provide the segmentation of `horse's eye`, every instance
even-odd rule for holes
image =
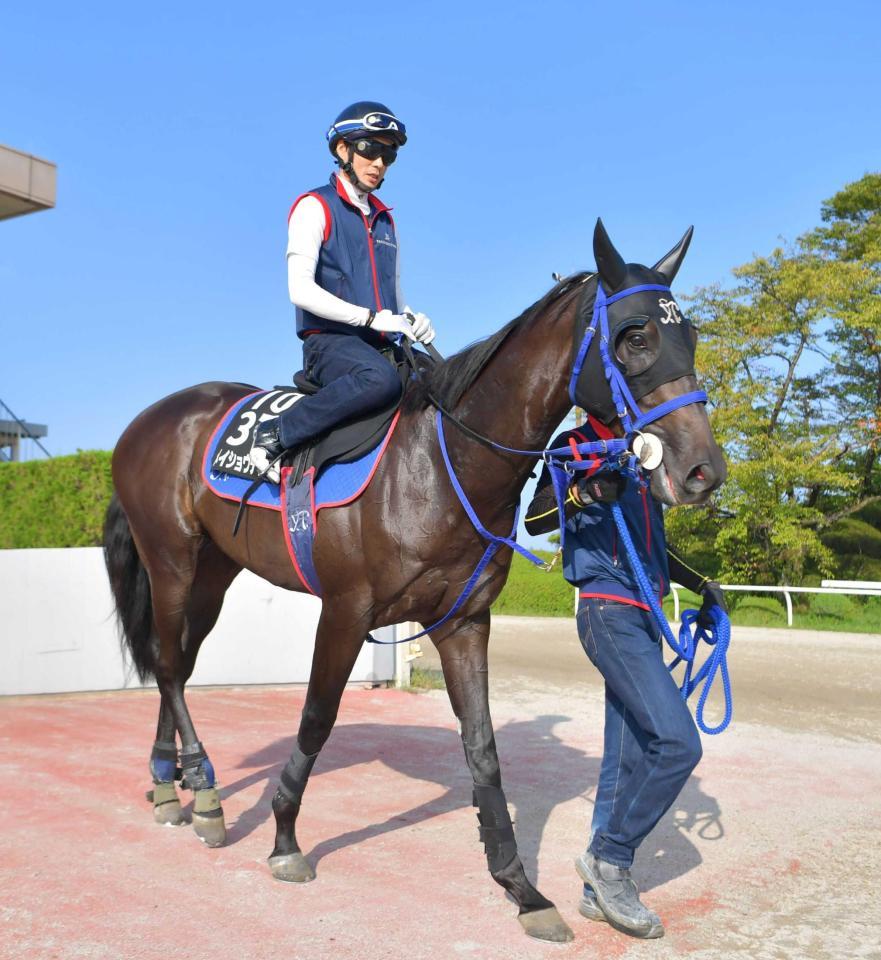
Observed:
[[[638,332],[627,335],[627,343],[630,348],[638,350],[646,349],[647,345],[647,341],[643,333]]]

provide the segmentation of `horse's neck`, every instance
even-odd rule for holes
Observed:
[[[571,406],[568,389],[577,296],[551,306],[525,329],[514,331],[492,359],[457,407],[457,413],[466,424],[496,442],[518,449],[540,450],[545,447]],[[484,505],[489,512],[487,518],[510,509],[518,500],[536,461],[526,457],[496,453],[460,433],[453,425],[447,425],[447,437],[454,438],[457,473],[475,506]]]

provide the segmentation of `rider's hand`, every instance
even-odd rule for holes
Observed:
[[[718,582],[712,581],[707,581],[702,590],[703,602],[698,615],[697,621],[698,625],[704,628],[710,628],[714,626],[710,613],[710,609],[714,606],[719,606],[723,612],[727,612],[727,606],[724,599],[723,592]]]
[[[411,340],[417,339],[410,321],[406,316],[399,314],[393,314],[390,310],[386,309],[377,313],[371,325],[371,328],[380,332],[405,335]]]
[[[411,307],[405,306],[404,310],[404,314],[410,321],[414,331],[417,340],[426,345],[432,342],[436,334],[430,319],[424,313],[412,311]]]
[[[580,477],[575,485],[575,496],[585,505],[591,502],[613,503],[618,500],[626,488],[627,479],[620,471],[610,470],[602,470],[592,475]]]

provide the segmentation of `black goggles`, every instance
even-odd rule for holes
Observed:
[[[398,148],[397,145],[383,143],[377,140],[369,139],[358,139],[350,142],[353,149],[359,156],[371,161],[381,157],[385,166],[389,166],[394,163],[397,157]]]

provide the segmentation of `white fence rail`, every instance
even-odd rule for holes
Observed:
[[[749,593],[783,593],[786,606],[788,627],[793,625],[793,609],[791,595],[797,593],[844,595],[881,596],[881,583],[866,581],[823,581],[822,587],[773,586],[720,584],[722,590]],[[681,584],[671,583],[674,602],[674,620],[680,620],[680,602],[679,591],[684,589]],[[837,586],[827,586],[827,584],[845,584],[844,588]]]

